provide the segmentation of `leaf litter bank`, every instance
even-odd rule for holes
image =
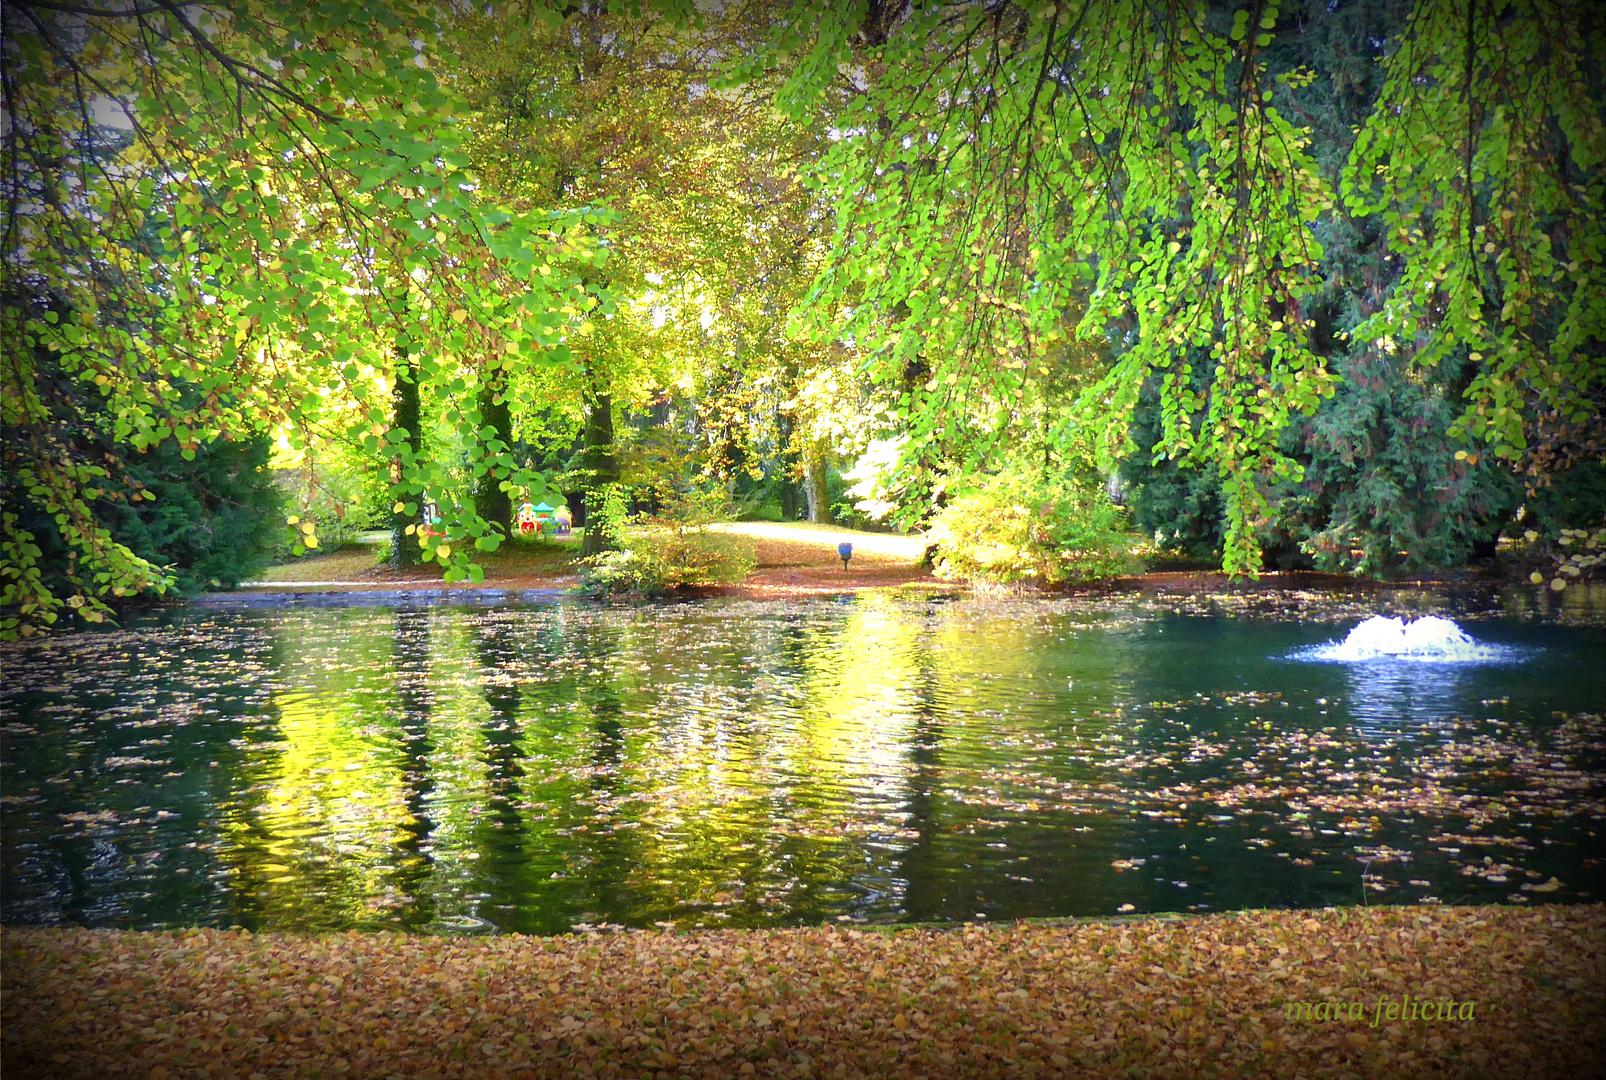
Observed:
[[[1606,1070],[1606,904],[1534,907],[1406,907],[1271,911],[1070,923],[869,931],[847,928],[452,938],[355,933],[311,937],[197,929],[173,934],[5,927],[3,1025],[7,1077],[713,1077],[1220,1076],[1584,1077]],[[1476,1003],[1471,1020],[1369,1022],[1376,1001],[1411,999]],[[1288,1002],[1364,1002],[1368,1021],[1290,1019]]]

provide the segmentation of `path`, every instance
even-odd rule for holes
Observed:
[[[863,589],[914,586],[949,587],[920,566],[928,541],[921,535],[897,535],[806,523],[739,522],[714,527],[752,540],[757,566],[743,586],[706,590],[708,594],[770,599],[797,596],[842,594]],[[518,543],[480,559],[486,573],[482,585],[442,582],[438,567],[428,566],[399,570],[376,564],[378,544],[302,558],[270,569],[260,581],[243,583],[242,588],[275,592],[312,592],[420,589],[456,591],[480,589],[573,588],[580,580],[573,563],[578,550],[577,540],[530,549]],[[845,542],[855,545],[846,569],[837,555],[837,544]]]

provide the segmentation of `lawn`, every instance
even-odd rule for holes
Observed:
[[[310,554],[269,568],[258,582],[246,583],[251,586],[308,586],[368,588],[418,584],[441,584],[441,569],[433,564],[398,571],[379,561],[388,547],[388,534],[381,532],[364,533],[362,541],[324,554]],[[531,539],[516,537],[494,552],[477,554],[476,561],[484,568],[487,582],[551,585],[572,585],[576,579],[573,565],[579,554],[579,538]]]
[[[752,541],[757,564],[750,581],[732,591],[745,595],[801,595],[851,591],[861,588],[935,583],[921,566],[927,542],[923,536],[886,534],[804,522],[743,522],[714,526]],[[397,571],[378,562],[388,543],[388,533],[376,531],[363,534],[361,542],[326,553],[310,554],[270,568],[252,587],[317,589],[364,589],[444,585],[434,564]],[[562,587],[578,584],[579,535],[561,539],[512,539],[496,552],[478,554],[476,560],[485,570],[485,586]],[[848,567],[843,566],[836,548],[844,542],[854,545]]]

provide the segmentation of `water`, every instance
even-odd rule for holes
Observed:
[[[1452,620],[1439,616],[1427,615],[1408,621],[1403,618],[1376,615],[1363,620],[1340,642],[1331,642],[1302,651],[1301,656],[1308,659],[1363,663],[1385,660],[1422,663],[1481,663],[1521,659],[1514,650],[1476,641]]]
[[[1481,662],[1323,661],[1359,618],[1170,614],[1151,604],[925,603],[869,597],[788,605],[725,601],[623,609],[564,602],[498,608],[374,606],[191,609],[149,617],[125,628],[0,649],[0,915],[9,922],[151,928],[198,925],[307,930],[392,928],[444,933],[551,932],[602,926],[768,926],[840,921],[964,920],[1359,903],[1574,902],[1606,895],[1597,834],[1603,823],[1602,631],[1482,614],[1466,625]]]

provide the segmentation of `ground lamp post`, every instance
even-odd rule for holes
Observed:
[[[852,552],[854,546],[850,543],[845,542],[837,544],[837,552],[843,563],[845,569],[847,568]]]

